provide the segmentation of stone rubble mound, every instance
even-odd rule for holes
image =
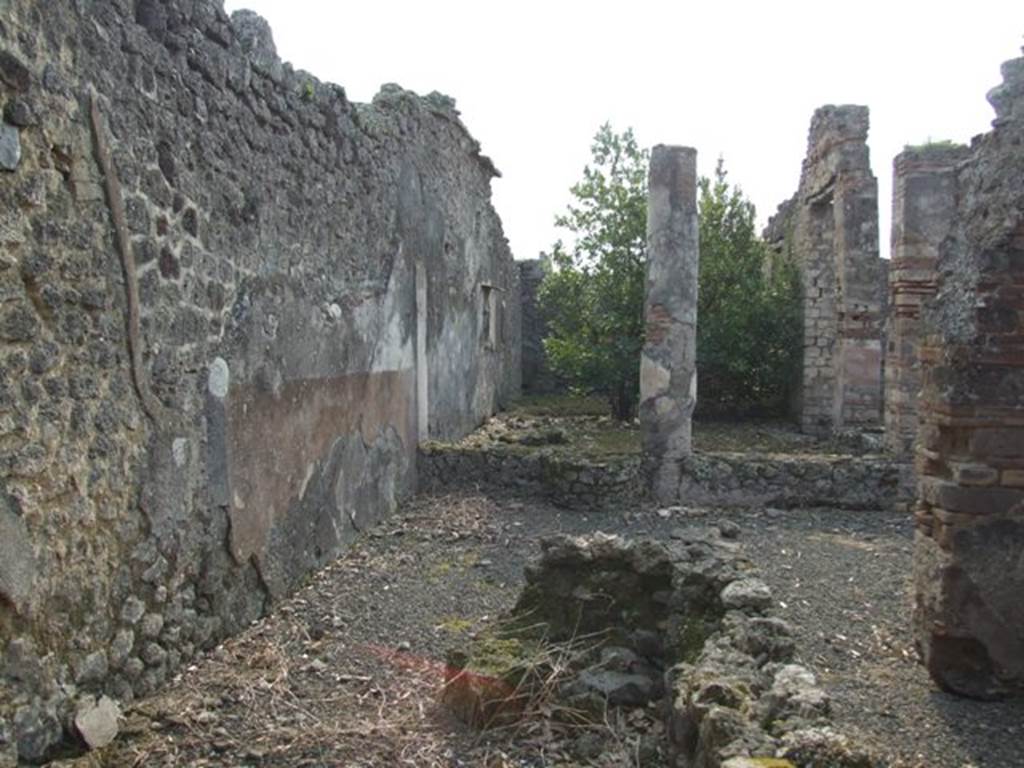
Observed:
[[[795,662],[794,629],[771,613],[772,593],[742,552],[734,522],[727,521],[720,526],[696,526],[675,530],[670,541],[630,540],[601,533],[579,537],[560,535],[540,541],[541,555],[526,568],[526,584],[514,609],[496,628],[451,653],[442,700],[463,720],[481,729],[554,712],[580,723],[617,721],[609,712],[655,711],[660,727],[647,729],[645,748],[651,764],[687,768],[728,768],[829,766],[833,768],[870,768],[882,763],[829,726],[829,699],[809,669]],[[579,739],[578,757],[585,762],[594,751],[592,731]]]

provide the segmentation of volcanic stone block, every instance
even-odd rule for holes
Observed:
[[[918,455],[919,484],[915,552],[915,630],[924,661],[934,679],[947,690],[983,699],[1024,693],[1024,489],[1020,481],[1024,474],[1024,57],[1003,65],[1004,84],[989,94],[997,113],[993,131],[975,140],[968,160],[956,172],[956,206],[948,235],[938,248],[936,294],[922,309],[920,420]]]
[[[650,167],[647,238],[648,248],[645,305],[646,328],[640,375],[640,415],[644,452],[651,465],[651,487],[656,500],[670,502],[678,497],[682,460],[691,454],[691,420],[697,397],[696,336],[699,258],[698,219],[696,203],[696,150],[685,147],[658,145],[653,149]]]

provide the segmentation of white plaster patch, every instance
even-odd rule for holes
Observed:
[[[230,371],[227,363],[222,357],[217,357],[209,364],[208,375],[208,387],[210,394],[219,399],[222,399],[227,396],[229,390],[230,376]]]
[[[675,403],[671,397],[658,397],[655,401],[655,414],[659,417],[664,417],[666,416],[675,410]]]
[[[312,462],[307,465],[305,474],[298,496],[301,501],[305,496],[309,483],[313,476],[316,468],[316,462]]]
[[[172,455],[176,466],[180,468],[184,467],[188,458],[188,448],[189,446],[187,438],[176,438],[172,444]]]
[[[671,372],[663,366],[646,355],[642,355],[641,359],[640,380],[641,398],[645,400],[668,392],[671,379]]]

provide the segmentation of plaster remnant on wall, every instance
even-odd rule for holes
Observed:
[[[671,379],[671,372],[666,368],[646,355],[641,354],[640,389],[652,396],[663,394],[669,390]]]
[[[208,387],[210,394],[219,399],[224,399],[227,395],[229,391],[230,379],[230,370],[226,361],[220,357],[216,357],[210,364],[208,370]]]
[[[189,443],[186,438],[176,438],[172,444],[172,453],[176,466],[180,468],[184,467],[188,461]]]
[[[0,169],[11,172],[16,170],[21,159],[21,149],[20,134],[17,128],[4,122],[0,122]]]

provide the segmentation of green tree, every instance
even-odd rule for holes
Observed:
[[[698,411],[707,414],[747,415],[753,413],[782,413],[796,376],[801,346],[799,283],[796,267],[784,255],[773,255],[756,233],[756,211],[738,186],[729,185],[723,159],[719,158],[713,179],[702,177],[699,182],[700,284],[698,306],[698,374],[701,394],[698,400]]]
[[[582,180],[570,189],[574,200],[563,215],[556,217],[556,225],[572,233],[571,243],[556,242],[550,255],[551,267],[541,287],[539,297],[550,331],[544,343],[550,367],[577,389],[608,397],[615,418],[626,421],[635,415],[639,388],[639,361],[643,331],[644,263],[646,248],[646,181],[649,153],[639,147],[631,129],[618,134],[606,123],[596,134],[591,148],[592,162],[585,167]]]
[[[574,200],[555,223],[573,235],[570,243],[556,241],[539,298],[550,329],[544,347],[552,369],[578,390],[608,397],[614,417],[625,421],[635,416],[639,393],[639,360],[643,342],[643,307],[645,274],[648,152],[639,147],[631,129],[619,134],[605,123],[593,139],[591,163],[584,169],[583,180],[570,189]],[[783,257],[772,255],[756,233],[754,206],[729,181],[721,158],[713,179],[701,178],[698,204],[700,236],[700,283],[698,313],[698,408],[704,413],[778,412],[783,409],[796,373],[800,350],[799,284],[795,267]]]

